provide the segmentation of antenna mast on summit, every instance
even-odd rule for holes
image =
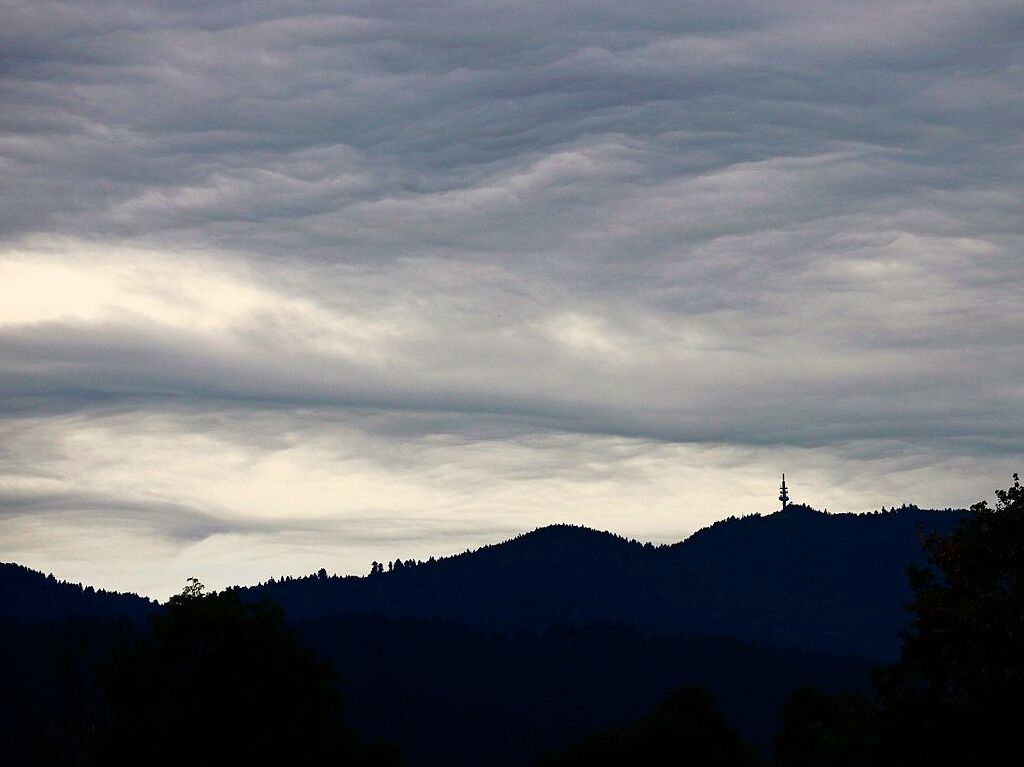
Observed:
[[[782,477],[782,483],[780,488],[780,492],[779,499],[782,503],[782,508],[784,511],[790,501],[789,497],[788,490],[785,479],[785,475],[783,472]]]

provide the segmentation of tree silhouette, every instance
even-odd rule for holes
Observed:
[[[901,661],[875,673],[876,701],[857,695],[821,693],[810,689],[793,694],[781,712],[783,725],[776,744],[779,767],[825,764],[872,767],[889,764],[957,765],[998,763],[1016,749],[1024,695],[1024,491],[1015,473],[1011,488],[996,491],[997,506],[992,510],[985,501],[974,505],[955,530],[945,536],[931,534],[922,539],[928,565],[907,568],[914,597],[908,606],[913,615],[909,630],[902,634]]]
[[[867,695],[852,693],[826,693],[814,689],[804,688],[793,692],[780,711],[781,726],[776,743],[776,764],[780,767],[866,767],[882,762],[879,740],[879,710]]]
[[[744,742],[715,708],[711,694],[703,687],[678,689],[642,719],[629,726],[603,730],[564,753],[547,756],[538,761],[534,767],[620,767],[624,765],[664,765],[675,764],[704,765],[720,767],[745,767],[759,762],[755,749]]]
[[[997,504],[994,510],[985,502],[974,505],[959,527],[947,537],[929,536],[924,543],[931,568],[909,568],[914,597],[910,607],[914,615],[910,630],[903,635],[901,661],[878,676],[879,695],[886,707],[890,742],[895,755],[941,763],[985,763],[1005,748],[1016,748],[1024,693],[1024,491],[1016,473],[1011,488],[996,491]]]
[[[244,604],[235,592],[206,593],[197,579],[190,579],[182,593],[170,599],[163,614],[153,617],[149,638],[117,657],[104,676],[112,716],[100,741],[97,763],[103,765],[147,764],[151,765],[216,764],[368,764],[372,758],[337,720],[339,697],[333,673],[300,647],[283,622],[280,609],[268,601]],[[378,765],[392,762],[378,754],[371,761]]]

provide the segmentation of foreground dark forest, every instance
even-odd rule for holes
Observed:
[[[178,764],[187,761],[269,764],[547,765],[698,764],[860,765],[898,763],[975,763],[1001,748],[1015,748],[1013,724],[1021,714],[1024,601],[1024,495],[1016,478],[992,508],[980,503],[968,511],[923,511],[912,507],[871,515],[828,515],[800,506],[773,515],[726,520],[674,546],[651,547],[590,530],[558,526],[443,561],[375,563],[365,578],[335,578],[322,571],[308,578],[275,580],[259,587],[208,594],[195,579],[166,605],[62,583],[12,564],[0,567],[0,623],[5,676],[0,704],[0,754],[6,764]]]

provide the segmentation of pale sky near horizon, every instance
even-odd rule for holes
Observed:
[[[1024,465],[1024,215],[1024,5],[1018,0],[683,2],[676,0],[382,0],[342,1],[0,0],[0,557],[74,580],[166,598],[194,574],[213,588],[315,570],[364,574],[372,561],[449,554],[561,520],[664,543],[726,516],[773,510],[784,470],[795,500],[835,511],[864,511],[906,502],[926,507],[964,506],[990,496]]]

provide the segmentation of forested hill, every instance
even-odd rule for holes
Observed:
[[[418,563],[397,560],[367,577],[331,577],[324,571],[308,578],[280,580],[241,590],[246,599],[266,595],[282,605],[292,620],[352,613],[445,618],[478,629],[504,631],[539,630],[560,625],[611,622],[666,634],[724,636],[782,647],[882,659],[896,657],[899,631],[906,621],[903,606],[909,595],[905,567],[921,560],[920,536],[927,532],[949,532],[964,512],[923,510],[911,507],[875,514],[827,514],[802,506],[790,506],[785,512],[724,520],[672,546],[654,546],[579,527],[560,525],[542,528],[509,541],[444,559]]]
[[[921,561],[920,534],[950,531],[964,512],[905,509],[872,515],[830,515],[795,505],[781,513],[724,520],[675,545],[654,546],[579,527],[555,525],[474,551],[427,563],[390,562],[364,577],[330,577],[326,572],[236,590],[246,600],[267,596],[282,605],[296,635],[345,679],[346,718],[365,736],[398,745],[411,767],[489,763],[502,767],[519,767],[600,727],[634,720],[680,685],[706,685],[728,720],[745,738],[769,752],[777,729],[776,711],[794,689],[807,686],[827,691],[863,690],[876,660],[895,656],[908,593],[906,564]],[[129,645],[152,629],[136,619],[161,608],[141,597],[98,591],[13,565],[0,565],[0,655],[13,659],[0,705],[0,752],[10,764],[41,764],[39,747],[55,743],[74,757],[78,741],[87,743],[102,703],[99,670],[116,647]]]
[[[100,617],[141,619],[157,608],[155,603],[134,594],[110,592],[55,579],[53,575],[47,575],[13,563],[0,563],[0,619],[4,619],[25,622],[56,620],[69,617]]]

